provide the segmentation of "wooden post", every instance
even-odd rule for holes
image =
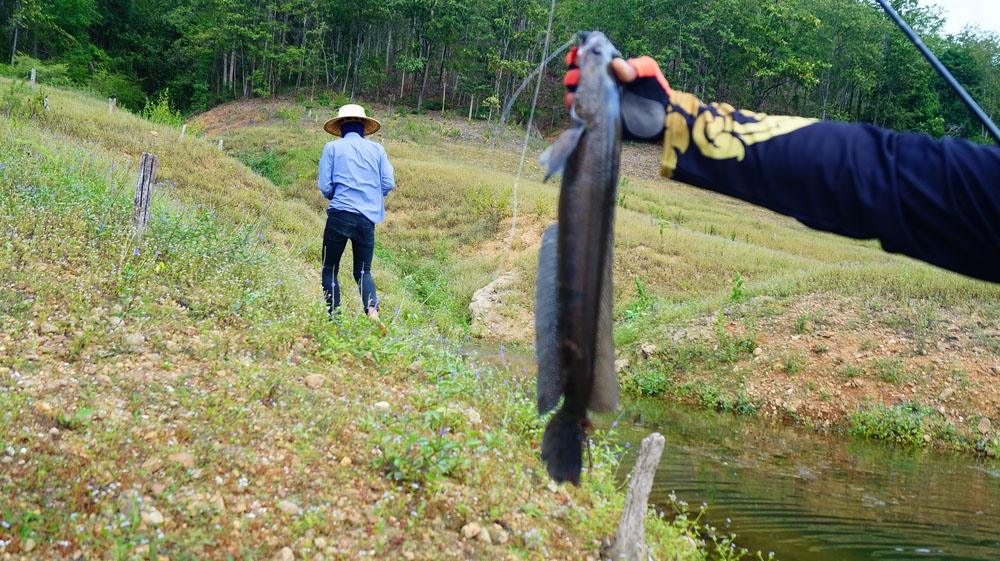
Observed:
[[[218,142],[218,148],[220,151],[224,150],[224,142],[222,138],[220,138]]]
[[[644,518],[647,512],[647,503],[653,480],[665,442],[664,437],[658,433],[654,433],[642,440],[627,492],[626,500],[614,543],[609,552],[609,558],[615,561],[644,561],[646,550],[644,539]]]
[[[32,91],[35,91],[37,86],[36,79],[36,69],[32,68],[30,73],[30,77],[29,81]]]
[[[182,141],[184,137],[186,132],[187,124],[182,124],[182,129],[179,136],[178,141]]]
[[[117,99],[113,97],[109,98],[108,99],[108,113],[110,114],[114,112],[116,108]]]
[[[135,234],[141,237],[146,229],[148,222],[152,187],[157,169],[157,159],[155,155],[144,152],[141,157],[134,201],[133,216],[133,226]]]

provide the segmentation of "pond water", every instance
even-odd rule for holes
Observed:
[[[652,432],[660,432],[667,439],[650,498],[662,510],[671,511],[670,492],[696,509],[702,503],[709,504],[705,521],[728,533],[735,533],[738,546],[774,554],[779,561],[943,560],[1000,561],[1000,461],[979,459],[958,453],[906,449],[842,435],[826,435],[761,419],[699,410],[658,399],[626,401],[618,413],[597,418],[596,425],[605,429],[614,422],[619,437],[630,446],[619,472],[622,479],[630,472],[640,440]],[[481,343],[464,345],[462,353],[520,375],[533,376],[536,368],[531,348],[495,346]]]
[[[910,560],[915,559],[1000,561],[1000,463],[958,454],[903,449],[843,436],[827,436],[754,418],[696,411],[659,400],[628,402],[617,417],[618,434],[632,446],[621,471],[623,478],[630,470],[640,440],[655,430],[667,439],[651,498],[663,510],[670,510],[669,493],[697,508],[703,502],[708,503],[707,522],[736,535],[740,547],[774,553],[782,561]],[[613,419],[606,417],[600,420],[606,427]]]

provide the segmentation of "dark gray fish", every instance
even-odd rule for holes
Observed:
[[[572,112],[577,126],[563,133],[540,157],[547,177],[562,170],[558,228],[550,227],[543,237],[536,292],[536,350],[538,362],[538,411],[550,411],[562,396],[562,406],[550,420],[543,436],[542,457],[553,480],[579,483],[588,410],[610,410],[617,406],[618,386],[614,368],[614,351],[612,338],[611,277],[613,224],[621,145],[621,91],[610,73],[609,63],[619,53],[601,32],[587,33],[577,51],[581,75]]]

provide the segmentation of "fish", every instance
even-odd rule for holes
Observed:
[[[602,32],[582,33],[577,53],[580,78],[571,112],[575,125],[563,133],[539,158],[548,178],[562,171],[557,224],[549,226],[543,234],[536,280],[536,407],[542,415],[561,405],[549,421],[543,434],[541,456],[552,480],[579,485],[589,411],[608,411],[617,408],[619,395],[614,363],[612,291],[613,227],[621,147],[621,89],[610,73],[609,62],[620,54]]]

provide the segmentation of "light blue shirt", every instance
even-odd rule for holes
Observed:
[[[330,142],[325,145],[320,159],[318,177],[318,187],[323,196],[331,201],[328,208],[362,214],[374,223],[380,223],[384,218],[384,197],[395,187],[394,172],[382,145],[368,140],[355,133],[348,133],[345,137]]]

